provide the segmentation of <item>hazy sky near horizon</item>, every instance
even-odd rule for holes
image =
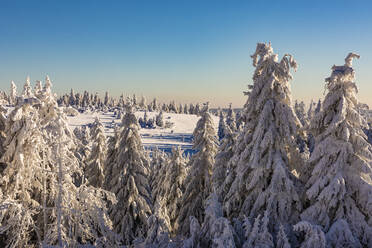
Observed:
[[[286,53],[293,54],[299,65],[298,71],[293,73],[292,90],[293,98],[307,101],[324,97],[324,79],[330,75],[332,65],[342,65],[347,54],[352,51],[360,54],[361,58],[354,62],[360,101],[372,105],[372,2],[368,1],[206,1],[94,1],[36,1],[0,0],[0,89],[8,91],[11,79],[15,81],[20,92],[28,74],[33,82],[48,74],[53,81],[54,91],[59,94],[67,92],[72,88],[78,91],[102,92],[109,91],[110,95],[130,94],[145,95],[148,100],[155,96],[161,101],[175,100],[184,103],[210,101],[213,106],[227,106],[231,101],[234,107],[241,107],[247,99],[242,93],[252,81],[253,66],[250,55],[254,53],[257,42],[271,42],[275,52],[281,57]]]

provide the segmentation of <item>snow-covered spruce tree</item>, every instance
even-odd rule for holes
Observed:
[[[237,246],[235,244],[238,237],[237,236],[234,229],[231,225],[229,220],[223,217],[223,213],[222,206],[218,199],[218,197],[215,193],[211,193],[206,202],[205,217],[201,230],[202,235],[201,242],[201,247],[213,247],[220,248],[229,247],[233,248]]]
[[[34,200],[35,195],[39,198],[42,194],[42,159],[40,155],[42,147],[42,135],[37,125],[38,121],[38,117],[37,110],[28,104],[17,106],[10,114],[7,120],[5,130],[7,136],[4,143],[5,151],[1,158],[1,162],[5,167],[1,173],[0,182],[1,187],[0,192],[0,245],[10,247],[23,247],[32,245],[32,240],[40,236],[37,229],[34,228],[35,224],[34,216],[40,206],[40,202]]]
[[[236,142],[236,135],[228,126],[224,126],[224,136],[219,147],[218,152],[215,159],[215,163],[213,167],[212,176],[212,183],[214,191],[222,202],[224,197],[227,193],[228,185],[225,185],[225,181],[230,171],[229,164],[229,160],[233,157],[234,153],[233,148]]]
[[[155,148],[152,154],[151,167],[150,180],[152,200],[154,203],[157,202],[161,201],[164,197],[165,193],[165,189],[164,184],[168,167],[169,165],[169,158],[167,154],[165,152],[161,151],[157,148]]]
[[[97,117],[91,129],[91,134],[93,145],[91,154],[87,161],[86,160],[85,176],[88,180],[89,184],[95,187],[102,187],[104,180],[104,166],[107,154],[107,147],[106,138],[104,134],[104,127]]]
[[[252,219],[263,216],[266,211],[268,215],[270,233],[277,233],[280,224],[296,223],[299,219],[299,214],[302,209],[299,195],[295,183],[296,179],[290,171],[298,166],[302,166],[299,151],[296,144],[297,129],[301,125],[295,114],[291,105],[291,99],[289,81],[292,77],[290,73],[291,68],[296,68],[296,63],[291,55],[285,55],[279,63],[270,44],[258,43],[253,57],[253,64],[256,68],[253,78],[254,83],[243,112],[245,122],[244,130],[240,134],[234,149],[234,154],[229,163],[229,167],[236,171],[228,173],[235,177],[228,176],[226,185],[230,185],[224,200],[224,209],[228,217],[232,218],[245,215]]]
[[[10,101],[10,105],[16,105],[17,103],[17,88],[15,84],[14,85],[14,81],[11,81],[10,94],[10,99],[9,97]]]
[[[352,62],[352,58],[360,58],[357,54],[351,53],[346,57],[344,66],[333,66],[331,76],[326,79],[328,92],[323,102],[322,111],[315,116],[311,125],[311,129],[315,137],[315,147],[309,161],[312,172],[306,186],[306,195],[311,205],[301,214],[302,219],[322,226],[326,234],[327,246],[336,247],[340,245],[344,247],[372,247],[372,169],[371,165],[372,157],[371,148],[362,129],[365,120],[361,116],[357,110],[358,102],[356,96],[357,87],[354,81],[355,77]]]
[[[164,191],[165,191],[163,196],[164,198],[165,206],[167,209],[170,221],[171,227],[174,228],[181,206],[181,201],[184,190],[184,181],[186,177],[186,166],[185,161],[182,155],[182,151],[179,146],[172,148],[172,154],[171,158],[167,167],[166,176],[164,182],[162,183]]]
[[[303,101],[302,100],[299,104],[296,99],[294,107],[294,111],[295,111],[297,117],[300,121],[303,126],[306,126],[307,122],[307,117],[305,111],[305,105]]]
[[[164,120],[163,111],[159,111],[161,112],[156,116],[156,125],[159,127],[164,127]]]
[[[220,141],[224,138],[225,132],[225,127],[226,125],[224,115],[222,111],[220,111],[219,116],[218,134],[218,137]]]
[[[144,238],[147,231],[147,219],[152,213],[151,208],[150,189],[148,181],[149,167],[149,163],[144,150],[139,133],[139,127],[131,105],[127,103],[125,115],[122,120],[122,129],[118,145],[115,152],[115,158],[106,166],[110,167],[111,174],[107,183],[108,189],[116,195],[118,203],[110,207],[110,216],[114,225],[114,230],[122,236],[124,244],[130,245],[135,238]]]
[[[41,96],[43,88],[42,86],[42,82],[40,80],[36,80],[36,83],[34,88],[35,96],[38,98]]]
[[[34,93],[33,95],[31,84],[30,82],[30,78],[29,75],[26,79],[26,80],[22,94],[22,98],[24,99],[28,99],[34,97]]]
[[[215,161],[214,158],[217,151],[217,141],[216,132],[213,126],[213,122],[211,116],[208,111],[208,102],[203,109],[199,121],[198,121],[193,133],[194,142],[193,149],[197,150],[197,153],[192,157],[191,168],[187,177],[185,180],[185,192],[181,201],[181,210],[177,220],[179,233],[184,235],[188,234],[190,225],[189,221],[190,216],[194,216],[201,224],[204,219],[204,211],[205,201],[211,192],[212,191],[211,182],[211,178],[212,168]]]
[[[243,248],[260,247],[271,248],[275,247],[274,246],[273,238],[269,230],[269,220],[268,211],[264,211],[264,216],[261,219],[261,215],[258,215],[255,219],[254,223],[252,227],[247,219],[245,220],[244,225],[246,236],[246,240],[243,245]]]
[[[228,125],[232,131],[235,131],[236,129],[236,119],[234,110],[232,108],[232,104],[230,103],[226,118],[226,125]]]

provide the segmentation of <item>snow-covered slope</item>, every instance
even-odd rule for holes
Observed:
[[[161,128],[157,127],[153,129],[141,128],[140,131],[143,143],[146,149],[150,149],[156,146],[160,149],[170,152],[172,146],[178,145],[188,153],[191,151],[192,143],[192,134],[197,122],[200,117],[195,115],[167,113],[164,113],[164,122],[169,122],[174,124],[169,128]],[[114,130],[114,126],[120,124],[121,120],[117,118],[113,112],[109,112],[105,113],[101,112],[97,112],[93,113],[83,113],[73,117],[72,116],[68,117],[68,120],[71,130],[79,126],[92,124],[97,116],[103,124],[105,129],[105,134],[109,136],[113,135]],[[147,118],[154,118],[159,112],[147,112]],[[215,128],[217,131],[218,123],[218,116],[212,116]],[[138,119],[144,116],[144,112],[140,111],[135,113],[135,114]]]

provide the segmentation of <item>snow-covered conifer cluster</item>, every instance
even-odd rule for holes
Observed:
[[[372,247],[372,116],[368,106],[358,102],[354,71],[352,61],[360,56],[351,52],[346,58],[344,65],[332,67],[331,76],[326,79],[326,94],[323,100],[312,101],[307,109],[303,101],[292,101],[290,82],[298,63],[287,53],[279,60],[270,44],[258,43],[252,58],[254,67],[253,82],[245,93],[247,99],[241,111],[232,108],[231,104],[223,110],[210,110],[208,104],[180,104],[173,101],[160,104],[156,98],[148,102],[144,96],[132,95],[126,98],[122,95],[117,99],[106,92],[103,98],[96,94],[71,92],[58,98],[52,93],[50,77],[32,86],[28,76],[20,94],[12,80],[9,94],[0,91],[0,247],[143,247],[150,248],[181,247],[185,248],[204,247],[232,247],[240,248],[263,247]],[[192,135],[191,158],[185,155],[184,135],[177,146],[167,147],[159,143],[146,151],[141,131],[146,130],[155,135],[172,128],[167,119],[178,114],[190,114],[197,124]],[[78,116],[89,113],[96,118],[87,124],[79,125],[72,131],[65,115]],[[104,118],[98,119],[99,113],[104,113]]]

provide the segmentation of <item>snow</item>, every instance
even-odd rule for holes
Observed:
[[[141,128],[140,131],[142,142],[146,149],[152,149],[157,146],[161,150],[169,152],[171,151],[172,146],[179,146],[187,153],[192,152],[192,134],[197,122],[200,118],[200,116],[187,114],[163,113],[164,117],[164,122],[170,122],[174,124],[169,128],[162,128],[156,127],[155,129]],[[69,125],[72,130],[80,126],[92,124],[97,116],[104,126],[106,136],[113,136],[114,132],[114,127],[113,122],[116,125],[120,124],[121,120],[116,118],[115,112],[92,112],[79,113],[77,116],[69,116],[68,121]],[[219,119],[217,116],[211,115],[215,129],[217,130]],[[148,119],[155,118],[160,112],[147,112]],[[144,116],[145,111],[137,111],[135,114],[138,119]]]

